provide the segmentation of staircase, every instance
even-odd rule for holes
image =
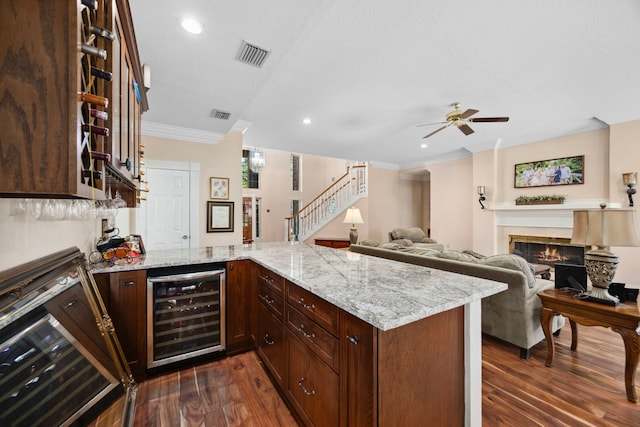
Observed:
[[[347,172],[327,188],[313,200],[291,217],[285,218],[285,241],[304,241],[310,237],[360,199],[368,196],[368,177],[366,165],[356,165],[347,167]]]

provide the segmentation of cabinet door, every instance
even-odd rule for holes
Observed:
[[[110,274],[110,314],[124,353],[132,373],[136,379],[145,377],[146,370],[146,270],[137,270]]]
[[[299,414],[307,425],[322,426],[339,426],[339,384],[338,375],[334,372],[304,344],[296,337],[290,334],[289,341],[289,379],[287,393]]]
[[[226,275],[226,340],[228,353],[250,348],[250,318],[252,310],[250,302],[254,299],[251,293],[253,277],[252,270],[252,262],[248,260],[242,260],[227,262]]]
[[[377,344],[376,329],[372,326],[348,313],[341,311],[340,329],[341,349],[341,392],[342,396],[341,403],[341,426],[377,426],[376,371],[377,362],[375,349]]]
[[[258,334],[258,352],[267,367],[282,390],[285,390],[286,382],[287,354],[287,347],[286,342],[287,338],[284,325],[263,306],[258,304],[258,316],[257,320]]]
[[[91,352],[102,364],[108,368],[110,372],[115,372],[115,367],[104,338],[100,333],[96,325],[96,318],[90,306],[81,284],[77,284],[45,303],[46,310],[50,313],[70,332],[79,340],[81,344]]]

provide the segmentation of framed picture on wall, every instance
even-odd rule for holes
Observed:
[[[234,202],[223,202],[207,201],[207,233],[216,232],[234,232]]]
[[[210,180],[210,199],[220,199],[229,200],[229,178],[211,177]]]
[[[584,183],[584,155],[570,157],[560,158],[523,163],[515,165],[514,184],[514,188],[522,188],[548,186],[582,184]]]

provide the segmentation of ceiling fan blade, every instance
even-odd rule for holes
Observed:
[[[471,122],[505,122],[509,121],[509,117],[486,117],[484,118],[472,118],[468,120]]]
[[[464,124],[461,125],[457,127],[466,135],[469,135],[475,132],[474,131],[474,130],[469,127],[468,125]]]
[[[465,119],[479,112],[477,111],[479,110],[471,109],[467,109],[467,110],[461,113],[459,117],[461,119]]]
[[[423,137],[423,139],[427,138],[435,134],[436,133],[441,131],[451,125],[451,123],[444,126],[443,126],[432,132]]]
[[[428,126],[433,125],[441,124],[445,124],[448,122],[444,121],[446,122],[437,122],[433,123],[423,124],[416,125],[416,127]]]

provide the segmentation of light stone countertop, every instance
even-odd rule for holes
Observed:
[[[315,245],[281,242],[231,246],[218,246],[210,248],[152,251],[128,264],[124,263],[112,266],[96,265],[92,270],[93,274],[100,273],[221,262],[245,259],[251,259],[305,289],[376,327],[382,330],[389,330],[506,290],[507,284],[400,262]]]

